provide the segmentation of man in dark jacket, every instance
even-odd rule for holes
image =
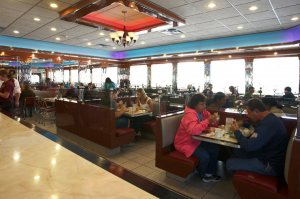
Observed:
[[[291,87],[285,87],[284,93],[286,94],[280,98],[295,98],[295,97],[291,91]]]

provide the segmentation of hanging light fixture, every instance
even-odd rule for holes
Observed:
[[[113,42],[117,45],[121,47],[123,46],[125,48],[127,46],[133,46],[136,42],[139,36],[137,35],[133,32],[127,32],[126,30],[125,17],[125,13],[126,15],[127,11],[122,11],[122,12],[124,15],[124,27],[123,31],[118,31],[114,33],[110,33],[110,36]]]

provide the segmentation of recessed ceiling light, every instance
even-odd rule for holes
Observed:
[[[274,49],[272,47],[268,47],[269,51],[270,50]]]
[[[230,58],[233,56],[229,55],[229,59]]]
[[[20,32],[16,30],[12,32],[16,33],[14,34],[18,34]]]
[[[243,27],[242,26],[238,26],[237,29],[243,29]]]
[[[211,48],[211,52],[214,52],[213,48],[212,50]]]
[[[40,19],[38,18],[34,18],[35,21],[40,21]]]
[[[141,44],[145,44],[144,40],[143,42],[142,40]]]
[[[114,46],[113,49],[116,49]]]
[[[106,37],[105,41],[109,41],[108,37],[107,39]]]
[[[277,55],[277,52],[274,52],[274,55]]]
[[[99,34],[103,36],[105,34],[103,32],[99,32],[101,33]]]
[[[59,36],[58,38],[57,36],[56,40],[60,40]]]
[[[249,8],[249,10],[253,11],[258,9],[257,6],[253,6]]]
[[[181,38],[185,38],[185,35],[181,35]]]
[[[221,54],[221,51],[218,51],[218,54]]]
[[[197,59],[195,58],[194,58],[195,60]]]
[[[57,4],[52,3],[52,4],[49,5],[53,8],[57,8],[58,7]]]
[[[211,8],[212,8],[216,6],[216,4],[215,3],[211,3],[207,6]]]
[[[166,57],[168,55],[164,54],[163,56]]]
[[[290,20],[295,21],[299,19],[300,18],[296,17],[294,17]]]
[[[51,28],[52,31],[56,31],[58,29],[54,28]]]
[[[88,45],[92,45],[89,41],[87,44]]]
[[[53,54],[55,52],[52,51],[51,53]]]
[[[168,61],[167,59],[166,61]]]

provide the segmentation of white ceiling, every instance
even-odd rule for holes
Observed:
[[[157,46],[211,39],[234,36],[251,34],[281,30],[287,29],[295,26],[300,25],[300,0],[150,0],[154,3],[169,10],[186,19],[186,25],[177,28],[184,32],[184,39],[179,35],[168,36],[159,32],[152,32],[141,35],[136,44],[126,50],[154,47]],[[0,27],[4,28],[0,35],[10,36],[43,41],[97,49],[113,51],[121,51],[125,48],[116,47],[111,41],[109,37],[109,32],[97,30],[97,29],[60,20],[58,12],[79,1],[80,0],[0,0]],[[216,7],[210,9],[207,5],[212,2],[216,3]],[[94,45],[101,44],[110,45],[110,47],[102,48]],[[59,8],[51,8],[49,3],[56,3]],[[253,11],[248,10],[252,6],[257,6],[258,10]],[[292,17],[299,17],[298,21],[291,21]],[[41,21],[33,21],[35,17],[41,18]],[[50,31],[53,27],[57,29],[56,31]],[[19,34],[12,33],[18,29]],[[236,29],[241,25],[244,29]],[[92,45],[86,45],[89,41]],[[60,37],[60,41],[55,40]]]

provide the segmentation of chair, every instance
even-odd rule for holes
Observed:
[[[45,120],[54,120],[55,122],[55,116],[54,114],[56,110],[55,108],[48,108],[47,105],[46,101],[41,101],[43,105],[43,112],[44,110],[43,119],[42,117],[44,124],[45,127]],[[48,119],[46,119],[46,116],[52,113],[53,113],[53,117],[51,119],[51,117]]]
[[[39,99],[36,99],[36,108],[35,106],[36,114],[36,121],[37,123],[37,118],[38,114],[43,110],[41,110],[40,101]]]
[[[22,98],[22,99],[24,107],[23,112],[23,117],[24,121],[27,115],[26,112],[26,108],[27,108],[31,109],[31,113],[32,113],[32,108],[35,108],[35,102],[36,104],[35,99],[35,97],[26,97]]]

